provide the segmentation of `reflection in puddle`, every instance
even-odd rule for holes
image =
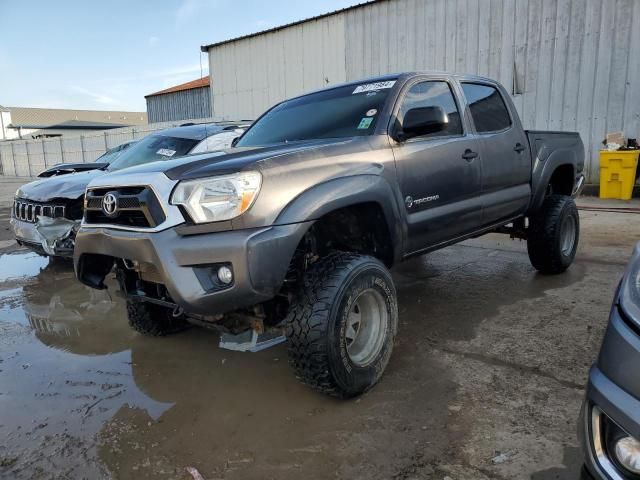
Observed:
[[[131,342],[136,337],[127,324],[122,299],[106,292],[93,290],[77,282],[70,262],[51,262],[34,254],[0,255],[0,436],[4,439],[0,448],[0,458],[12,465],[0,473],[13,478],[31,478],[40,472],[53,471],[70,477],[101,478],[110,476],[97,459],[97,432],[124,406],[144,410],[151,419],[156,419],[173,405],[152,400],[137,387],[132,373]],[[111,285],[111,292],[116,291],[115,285]]]
[[[44,257],[32,252],[27,253],[21,253],[0,255],[0,284],[6,281],[23,277],[30,277],[37,274],[48,265],[49,261],[46,257]]]
[[[26,283],[23,288],[24,312],[29,323],[38,338],[46,345],[73,353],[85,355],[102,355],[126,350],[135,334],[128,326],[124,318],[125,313],[123,300],[112,292],[118,291],[116,285],[110,284],[110,290],[95,290],[80,284],[76,279],[70,265],[62,264],[51,264],[35,277],[35,282]]]

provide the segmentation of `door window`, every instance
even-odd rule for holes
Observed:
[[[511,119],[507,108],[502,97],[497,89],[491,86],[471,83],[462,83],[462,88],[466,99],[469,106],[471,115],[478,133],[483,133],[494,132],[504,130],[511,126]]]
[[[426,81],[415,84],[411,87],[405,96],[401,105],[398,117],[403,120],[405,113],[414,108],[439,106],[443,108],[448,117],[448,123],[444,130],[425,135],[419,138],[428,138],[448,136],[462,135],[462,126],[459,112],[453,95],[448,83],[443,81]]]

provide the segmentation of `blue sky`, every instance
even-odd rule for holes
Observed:
[[[9,106],[114,110],[146,110],[144,95],[200,76],[200,45],[206,44],[262,30],[359,3],[359,0],[157,0],[144,2],[135,0],[79,1],[32,0],[28,1],[0,0],[0,105]],[[202,53],[202,65],[206,75],[207,57]]]

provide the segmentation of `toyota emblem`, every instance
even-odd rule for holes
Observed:
[[[118,201],[117,196],[113,193],[107,193],[102,200],[102,209],[108,217],[113,217],[117,215],[118,211]]]

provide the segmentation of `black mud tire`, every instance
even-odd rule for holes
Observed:
[[[146,336],[165,336],[170,334],[177,333],[188,328],[189,324],[183,318],[175,318],[172,314],[171,309],[162,306],[147,302],[127,300],[127,312],[129,324],[135,331]]]
[[[398,320],[396,291],[390,273],[383,263],[370,256],[338,252],[319,260],[306,272],[298,295],[291,307],[287,319],[288,356],[297,378],[303,383],[322,393],[342,398],[354,397],[367,391],[379,381],[391,356]],[[377,347],[372,351],[370,360],[359,365],[353,362],[347,350],[347,322],[355,302],[365,290],[378,299],[380,315],[385,315],[385,327],[379,329]]]
[[[534,268],[545,274],[555,274],[563,272],[571,265],[575,257],[579,239],[579,215],[575,203],[571,197],[564,195],[550,195],[545,200],[540,210],[530,217],[527,238],[527,247],[530,260]],[[568,235],[573,239],[567,240],[567,230],[572,230],[573,233]]]

